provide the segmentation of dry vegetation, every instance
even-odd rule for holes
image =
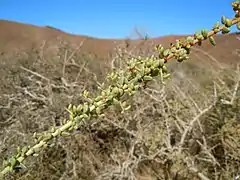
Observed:
[[[198,54],[192,54],[190,60],[183,63],[169,62],[169,67],[172,73],[172,78],[162,83],[159,77],[155,79],[128,101],[132,106],[131,110],[121,113],[121,108],[117,106],[113,107],[105,112],[105,117],[83,121],[81,126],[70,136],[54,140],[54,146],[47,148],[40,152],[38,157],[31,157],[23,164],[27,167],[20,170],[16,173],[7,174],[6,179],[33,180],[77,180],[81,179],[88,180],[94,179],[99,180],[155,180],[170,179],[181,180],[186,179],[193,180],[201,179],[206,180],[211,179],[222,180],[239,179],[240,173],[240,90],[239,84],[240,78],[240,65],[238,61],[232,64],[219,62],[203,50]],[[97,93],[99,85],[105,81],[106,74],[114,69],[120,69],[124,67],[129,57],[153,55],[152,49],[136,47],[138,51],[128,48],[117,48],[115,57],[100,61],[97,56],[89,54],[84,55],[81,51],[81,46],[75,50],[66,43],[62,43],[58,48],[55,56],[46,56],[42,47],[38,49],[33,48],[31,51],[12,56],[1,56],[1,68],[0,105],[0,162],[15,152],[17,146],[25,146],[32,142],[32,136],[34,132],[41,133],[53,126],[60,127],[63,119],[68,117],[68,113],[65,108],[70,104],[80,104],[87,100],[80,95],[85,89],[89,90],[92,94]],[[234,49],[235,54],[240,58],[239,49]],[[140,47],[144,47],[143,41]],[[13,65],[10,69],[9,64]]]
[[[55,146],[43,151],[38,157],[30,158],[24,165],[29,168],[12,175],[8,175],[7,179],[139,179],[195,179],[199,176],[205,176],[211,179],[231,179],[237,176],[240,171],[239,166],[240,160],[239,151],[240,133],[239,118],[240,105],[239,82],[240,74],[238,66],[218,63],[212,61],[211,56],[205,56],[206,59],[196,58],[183,64],[172,63],[170,67],[173,73],[172,78],[164,85],[156,80],[129,102],[133,105],[132,110],[120,115],[120,109],[116,107],[108,111],[104,118],[96,119],[86,122],[70,137],[62,138],[55,142]],[[59,126],[63,118],[68,116],[65,108],[69,103],[78,104],[84,101],[80,95],[85,88],[93,92],[97,92],[97,84],[102,82],[107,73],[113,69],[123,66],[127,57],[132,56],[131,50],[118,49],[116,58],[110,63],[102,64],[93,56],[84,56],[76,50],[72,50],[65,45],[59,49],[59,56],[49,62],[41,57],[38,52],[29,52],[31,56],[17,59],[21,68],[17,68],[18,73],[14,67],[12,72],[8,72],[6,79],[11,79],[14,92],[1,94],[1,147],[1,161],[16,149],[17,145],[23,146],[31,142],[33,132],[42,132],[48,130],[49,126]],[[137,54],[151,54],[150,50],[145,49]]]

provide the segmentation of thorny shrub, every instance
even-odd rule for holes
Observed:
[[[58,78],[53,81],[46,77],[29,69],[21,67],[30,74],[18,88],[20,92],[16,94],[9,95],[9,105],[0,108],[12,107],[11,112],[15,111],[14,118],[20,122],[25,133],[33,133],[30,129],[36,126],[40,129],[34,132],[34,144],[17,148],[17,153],[4,161],[1,176],[13,171],[12,177],[17,176],[17,172],[21,172],[26,168],[22,161],[28,158],[39,156],[43,165],[31,163],[36,169],[41,169],[44,173],[36,177],[27,173],[25,178],[70,179],[80,178],[85,179],[141,179],[147,174],[148,178],[163,179],[224,179],[237,178],[239,171],[239,146],[240,138],[239,113],[240,109],[239,96],[239,66],[235,72],[218,72],[214,81],[213,96],[208,88],[199,92],[197,87],[206,85],[189,80],[187,75],[182,74],[185,85],[183,89],[173,83],[174,76],[171,83],[165,84],[166,80],[171,76],[166,66],[168,61],[173,58],[181,62],[188,59],[191,47],[202,42],[208,38],[215,47],[216,43],[213,36],[219,32],[225,34],[230,32],[230,27],[236,24],[240,30],[240,2],[232,2],[235,18],[229,19],[223,16],[221,20],[222,26],[218,21],[210,31],[203,30],[192,37],[188,37],[184,40],[178,40],[167,49],[160,45],[156,46],[157,55],[132,57],[127,61],[127,67],[118,67],[117,71],[113,71],[108,75],[107,82],[100,84],[96,79],[97,75],[92,74],[96,82],[92,83],[93,91],[92,96],[85,90],[79,95],[80,89],[85,88],[86,82],[81,84],[78,80],[84,70],[86,74],[90,73],[84,65],[79,65],[74,57],[75,53],[69,58],[64,58],[62,77]],[[76,100],[83,104],[75,105],[71,102],[67,109],[69,116],[65,114],[60,117],[64,120],[51,118],[59,103]],[[80,69],[75,76],[66,73],[66,65]],[[50,131],[35,120],[40,121],[44,116],[47,120],[45,125],[53,124]],[[56,141],[59,136],[68,136],[60,141]],[[31,139],[27,137],[23,142],[27,142]],[[12,142],[9,138],[8,145]],[[25,95],[29,98],[21,98]],[[8,122],[13,121],[9,117]],[[26,118],[29,122],[23,122]],[[126,111],[131,108],[132,112]],[[20,116],[22,112],[25,116]],[[90,77],[81,77],[87,79]]]

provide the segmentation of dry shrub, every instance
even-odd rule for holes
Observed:
[[[240,138],[239,114],[240,110],[239,95],[239,70],[223,64],[209,64],[209,59],[204,59],[198,65],[199,59],[193,59],[182,65],[172,63],[170,67],[173,72],[172,79],[167,81],[165,86],[157,78],[133,98],[128,100],[132,106],[132,110],[122,114],[119,107],[112,108],[106,112],[106,117],[85,122],[72,136],[55,141],[55,146],[45,150],[36,158],[31,158],[25,165],[30,168],[13,175],[9,175],[8,179],[118,179],[199,179],[231,179],[239,174],[239,146]],[[68,59],[66,53],[71,54],[75,52],[68,47],[63,51],[62,46],[59,50],[59,58],[64,57],[64,63],[58,63],[54,68],[50,66],[48,61],[43,61],[33,54],[30,59],[23,62],[36,62],[18,71],[18,80],[13,83],[15,90],[12,94],[1,94],[1,98],[7,97],[8,101],[5,106],[1,106],[2,126],[1,160],[16,148],[16,144],[25,146],[31,139],[32,133],[46,131],[49,126],[59,126],[63,118],[67,116],[64,109],[69,103],[78,104],[85,100],[79,95],[86,87],[94,93],[97,89],[96,83],[101,83],[105,74],[114,68],[120,68],[124,66],[124,60],[133,55],[130,50],[117,49],[116,57],[113,62],[109,62],[105,64],[99,64],[98,68],[93,69],[99,61],[96,57],[83,55],[78,51]],[[141,55],[151,53],[147,48],[137,53]]]
[[[204,179],[239,179],[239,152],[240,132],[239,119],[240,105],[239,86],[240,74],[239,63],[234,67],[218,62],[211,55],[201,50],[209,59],[201,59],[191,56],[192,60],[180,66],[168,63],[172,72],[172,78],[164,83],[160,74],[166,75],[166,65],[169,59],[174,57],[179,61],[187,60],[191,47],[196,44],[200,45],[204,39],[209,39],[214,46],[216,41],[211,37],[221,31],[224,35],[230,31],[229,27],[236,24],[240,30],[240,6],[239,2],[233,2],[232,6],[235,13],[235,18],[229,19],[222,17],[222,26],[216,23],[210,32],[205,29],[191,37],[187,37],[184,41],[178,41],[165,50],[161,45],[156,46],[157,56],[153,56],[153,52],[145,48],[144,44],[147,40],[142,41],[139,46],[126,45],[126,49],[117,47],[116,56],[101,62],[98,57],[83,53],[78,49],[73,50],[72,46],[62,41],[58,47],[56,56],[46,56],[45,50],[46,42],[38,49],[33,48],[31,52],[17,57],[14,62],[6,56],[1,62],[2,83],[0,87],[2,104],[0,108],[2,129],[1,135],[1,161],[7,163],[0,175],[4,175],[14,168],[15,173],[7,173],[7,179],[97,179],[101,180],[116,179],[126,180],[147,179]],[[123,69],[130,58],[132,59],[129,71],[120,78],[119,83],[110,82],[113,87],[109,86],[107,95],[98,95],[99,100],[83,97],[82,92],[87,88],[93,95],[102,87],[102,83],[108,72],[118,69]],[[112,103],[122,102],[123,99],[132,106],[131,111],[125,111],[126,109],[118,105],[111,107]],[[7,161],[3,161],[14,149],[18,149],[18,155],[14,156]],[[86,102],[83,106],[71,106],[67,108],[70,120],[68,122],[65,107],[69,104],[77,105]],[[131,93],[138,88],[133,98],[128,98],[132,95],[120,97],[124,94]],[[34,132],[35,146],[28,145]],[[31,160],[25,163],[29,170],[20,163],[27,157]],[[15,144],[22,146],[26,145],[26,152]],[[105,111],[104,116],[100,116],[102,107]],[[136,85],[143,80],[144,86]],[[69,132],[68,137],[61,138]],[[51,132],[46,131],[52,126]],[[7,73],[9,66],[11,66],[11,70]],[[97,119],[92,118],[95,114]],[[125,83],[123,78],[127,78]],[[145,82],[150,80],[150,84]]]

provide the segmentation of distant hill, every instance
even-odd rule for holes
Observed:
[[[80,44],[84,40],[85,40],[82,47],[82,51],[95,53],[100,56],[107,55],[116,45],[123,44],[125,40],[106,39],[102,39],[91,37],[70,34],[63,31],[59,29],[49,26],[44,26],[42,27],[33,25],[10,21],[4,20],[0,20],[0,52],[10,52],[14,49],[27,49],[31,48],[33,44],[37,45],[41,43],[45,40],[48,41],[52,41],[52,45],[54,45],[54,42],[58,42],[55,40],[59,38],[66,40],[71,43],[76,44]],[[239,56],[234,55],[234,51],[240,48],[240,41],[236,38],[240,36],[236,33],[226,35],[217,35],[216,39],[217,45],[216,47],[211,46],[209,42],[204,42],[201,50],[205,52],[210,54],[219,60],[228,61],[232,61],[239,60]],[[164,36],[151,39],[146,42],[145,45],[160,43],[166,46],[177,39],[186,37],[184,36],[173,36]],[[128,42],[132,45],[138,44],[140,40],[131,40]]]

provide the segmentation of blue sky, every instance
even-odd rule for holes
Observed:
[[[202,0],[198,1],[190,0],[171,0],[167,1],[161,0],[0,0],[0,19],[10,20],[42,26],[49,25],[63,30],[70,33],[85,35],[101,38],[124,38],[129,37],[136,38],[134,32],[134,28],[138,28],[141,33],[147,33],[151,37],[175,34],[191,34],[203,28],[211,28],[214,23],[224,15],[231,17],[233,16],[231,5],[232,0]]]

